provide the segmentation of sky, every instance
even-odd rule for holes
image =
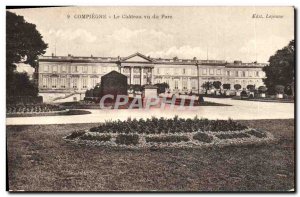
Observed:
[[[36,24],[37,29],[42,35],[44,40],[49,46],[45,55],[50,55],[55,52],[57,56],[63,56],[70,54],[77,56],[92,56],[125,57],[137,52],[156,58],[189,58],[223,60],[229,61],[240,60],[244,62],[256,62],[267,63],[271,55],[288,44],[294,37],[294,12],[293,7],[62,7],[58,8],[15,9],[10,11],[23,16],[27,22]],[[83,15],[95,16],[93,18],[82,18]],[[139,16],[142,18],[128,18],[129,15]],[[266,16],[274,16],[272,18]]]

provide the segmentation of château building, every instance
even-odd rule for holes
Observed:
[[[38,80],[39,94],[44,97],[44,102],[62,99],[77,100],[83,99],[86,90],[90,89],[102,82],[100,77],[114,70],[127,76],[127,80],[128,84],[139,84],[143,85],[149,82],[153,84],[165,82],[169,84],[171,92],[193,92],[197,93],[202,91],[201,85],[207,81],[220,81],[224,84],[231,84],[231,90],[235,84],[240,84],[244,89],[248,85],[254,85],[257,87],[264,85],[263,80],[265,73],[261,70],[267,64],[253,63],[243,63],[240,61],[235,61],[231,63],[221,60],[210,60],[184,59],[172,58],[174,59],[151,58],[139,53],[136,53],[127,57],[75,57],[70,55],[66,56],[43,56],[39,58],[39,66],[36,70],[36,76]]]

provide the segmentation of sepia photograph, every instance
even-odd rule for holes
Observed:
[[[6,34],[6,165],[7,191],[12,192],[296,192],[295,125],[296,112],[295,33],[295,8],[290,6],[103,6],[22,7],[6,6]]]

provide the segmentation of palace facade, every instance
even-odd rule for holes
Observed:
[[[263,80],[265,73],[261,70],[267,64],[253,63],[243,63],[240,61],[234,61],[232,64],[222,60],[206,60],[186,59],[181,59],[175,58],[171,59],[153,58],[147,57],[139,53],[134,54],[124,58],[118,57],[91,57],[57,56],[43,56],[39,58],[39,66],[36,70],[35,75],[38,81],[39,93],[43,97],[44,102],[64,100],[78,100],[83,99],[86,90],[90,89],[102,82],[100,77],[114,70],[127,76],[128,84],[139,84],[143,85],[149,83],[155,84],[164,82],[169,84],[171,92],[195,92],[202,91],[201,85],[207,81],[220,81],[224,84],[231,84],[231,90],[235,84],[240,84],[244,89],[248,85],[254,85],[257,87],[264,85]]]

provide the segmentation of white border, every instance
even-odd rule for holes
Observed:
[[[10,194],[5,191],[6,181],[6,155],[6,150],[5,143],[6,145],[5,126],[5,81],[5,22],[5,6],[16,6],[20,5],[25,6],[37,6],[46,5],[50,6],[57,5],[68,5],[73,6],[77,5],[94,6],[96,5],[101,6],[106,6],[110,5],[115,6],[146,6],[150,5],[157,6],[223,6],[288,6],[294,6],[299,9],[299,0],[254,0],[249,1],[227,0],[207,0],[203,1],[189,0],[175,0],[171,1],[165,0],[135,0],[131,1],[127,0],[102,0],[101,3],[95,0],[88,1],[82,0],[42,0],[38,1],[34,0],[27,0],[26,2],[23,0],[2,0],[0,3],[1,7],[0,12],[0,22],[1,26],[0,31],[1,36],[0,37],[2,44],[0,48],[0,59],[2,63],[0,67],[1,79],[0,87],[1,89],[2,95],[0,100],[2,109],[1,110],[1,122],[2,122],[0,134],[0,138],[2,141],[0,150],[1,156],[3,162],[2,164],[0,180],[1,190],[1,195],[7,196]],[[87,194],[76,194],[76,196],[83,196]],[[299,144],[299,132],[297,135],[298,137],[297,141]],[[263,194],[253,194],[259,196],[263,196]],[[58,196],[67,195],[65,194],[57,194]],[[297,20],[297,28],[299,25],[299,20]],[[299,69],[297,69],[297,75],[299,75]],[[114,197],[121,194],[113,194]],[[295,37],[298,37],[299,32]],[[298,91],[299,92],[298,86],[296,86]],[[298,155],[299,157],[299,151],[297,151]],[[299,177],[299,173],[298,172],[297,177]],[[68,195],[75,195],[73,194],[67,194]],[[299,167],[297,171],[299,172]],[[218,194],[214,194],[214,196]],[[298,56],[298,49],[297,54]]]

